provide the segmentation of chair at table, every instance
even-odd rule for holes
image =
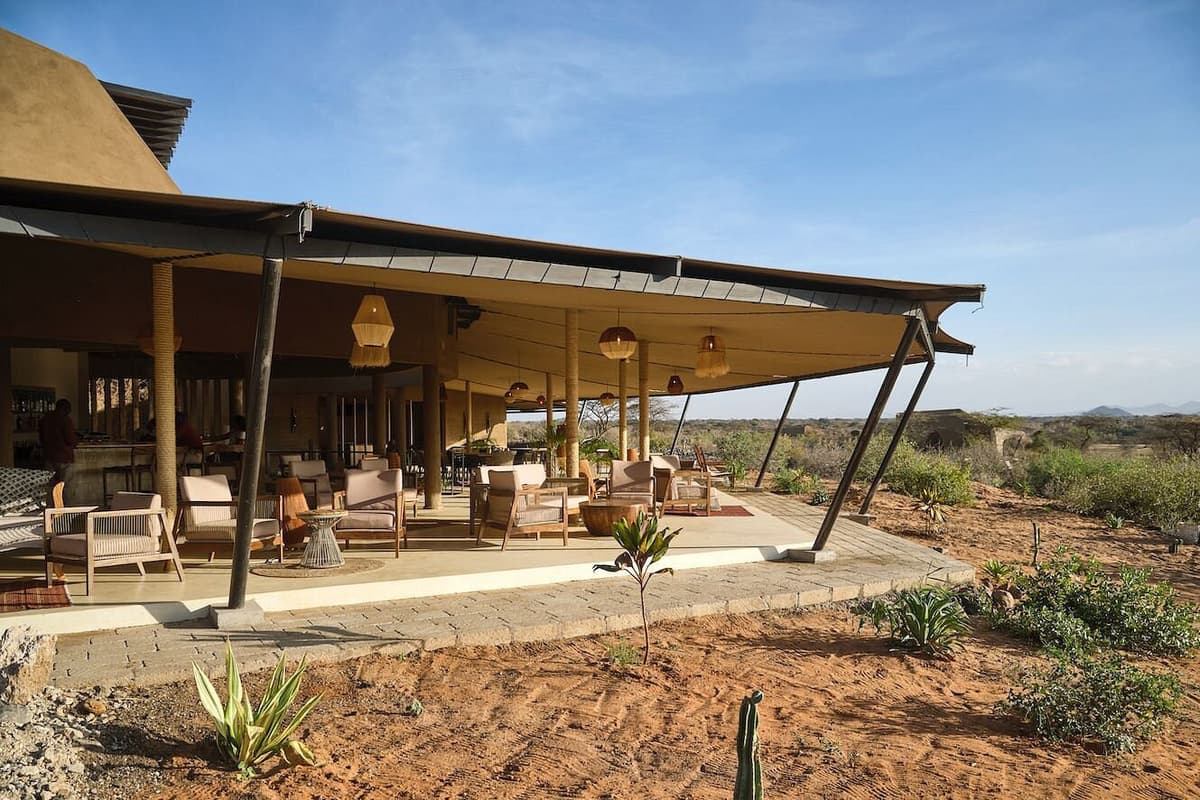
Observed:
[[[710,460],[706,456],[702,447],[698,444],[694,446],[695,462],[695,468],[699,471],[709,474],[714,480],[718,479],[725,480],[729,487],[733,487],[733,476],[731,471],[724,462]]]
[[[677,470],[671,476],[661,507],[663,513],[681,509],[685,512],[709,516],[715,499],[712,490],[712,474],[696,470]]]
[[[405,548],[408,548],[405,509],[407,500],[403,486],[403,470],[346,470],[346,490],[335,495],[335,504],[349,513],[335,525],[334,534],[348,549],[350,539],[393,540],[395,557],[399,558],[402,539]]]
[[[493,527],[503,529],[502,552],[506,547],[512,533],[531,535],[540,540],[540,532],[561,532],[564,547],[569,544],[567,494],[567,489],[563,487],[524,487],[516,468],[494,470],[490,472],[485,519],[479,528],[476,541],[481,544],[486,528]]]
[[[589,500],[596,498],[598,489],[606,488],[606,482],[598,477],[590,461],[585,458],[579,458],[579,468],[580,476],[587,481],[587,494]]]
[[[359,463],[359,469],[365,471],[380,471],[389,469],[389,460],[385,457],[369,456],[361,459]]]
[[[148,484],[148,488],[153,488],[154,477],[153,470],[154,453],[152,449],[130,446],[130,462],[126,464],[104,466],[101,470],[103,504],[108,505],[115,492],[109,492],[109,483],[111,479],[115,484],[123,486],[125,491],[144,491],[143,478]]]
[[[276,492],[280,496],[281,510],[281,528],[284,547],[295,547],[303,544],[309,534],[309,527],[298,515],[310,510],[300,479],[293,477],[281,477],[275,482]]]
[[[652,461],[635,461],[613,460],[608,485],[608,499],[635,503],[640,503],[646,506],[651,513],[657,514],[655,481]]]
[[[85,572],[85,593],[90,594],[96,568],[133,564],[144,577],[146,563],[166,562],[173,566],[180,582],[184,580],[182,565],[172,537],[167,535],[166,512],[162,507],[161,495],[151,493],[117,492],[113,495],[111,511],[101,511],[93,507],[49,508],[45,511],[44,546],[47,585],[52,583],[56,565],[70,564],[83,565]]]
[[[332,508],[333,500],[333,490],[324,460],[316,459],[310,460],[293,461],[289,463],[289,476],[299,480],[310,508]]]
[[[206,475],[202,476],[180,476],[179,481],[179,504],[173,536],[181,548],[208,553],[209,562],[219,552],[228,551],[232,553],[237,524],[236,513],[238,500],[232,495],[226,475]],[[275,547],[281,560],[283,555],[281,503],[278,495],[262,495],[255,499],[255,516],[251,530],[251,551]]]
[[[656,502],[660,505],[666,500],[671,485],[672,477],[681,467],[678,457],[670,455],[653,455],[649,458],[652,464],[655,481]]]

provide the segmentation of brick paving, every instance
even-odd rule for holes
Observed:
[[[266,624],[238,632],[217,631],[201,620],[60,637],[53,681],[59,686],[151,685],[190,678],[192,660],[214,673],[221,667],[225,638],[231,640],[245,669],[272,667],[284,648],[292,659],[305,655],[311,661],[348,659],[374,652],[398,654],[449,647],[551,640],[627,630],[641,626],[635,586],[624,575],[608,578],[525,588],[417,598],[386,603],[311,609],[268,615]],[[922,546],[861,526],[839,521],[829,544],[839,558],[824,563],[764,562],[679,571],[650,585],[646,599],[654,621],[722,614],[796,608],[877,595],[930,580],[957,583],[972,579],[973,568]],[[792,499],[765,495],[745,495],[745,502],[811,532],[819,512]]]

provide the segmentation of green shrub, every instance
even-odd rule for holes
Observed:
[[[956,595],[949,589],[937,586],[926,586],[902,590],[893,598],[882,598],[874,600],[859,613],[861,628],[870,622],[878,634],[886,631],[889,638],[898,648],[919,650],[935,656],[948,656],[962,645],[958,640],[969,628],[968,618]]]
[[[1023,477],[1035,495],[1052,499],[1057,499],[1063,496],[1069,488],[1099,473],[1112,468],[1113,462],[1087,457],[1077,449],[1061,448],[1053,448],[1037,455],[1026,462]]]
[[[1023,594],[1021,606],[1001,624],[1016,633],[1046,644],[1070,646],[1073,640],[1082,640],[1075,625],[1063,617],[1073,617],[1090,632],[1090,639],[1095,643],[1140,653],[1163,655],[1183,655],[1200,646],[1200,612],[1195,605],[1177,600],[1174,589],[1169,583],[1150,583],[1148,570],[1122,568],[1115,579],[1105,575],[1094,561],[1084,561],[1077,556],[1065,556],[1061,552],[1039,566],[1034,574],[1020,576],[1017,580]]]
[[[1168,529],[1183,521],[1200,520],[1200,463],[1183,459],[1160,461],[1149,459],[1130,459],[1089,477],[1072,506],[1083,513],[1099,516],[1110,515]]]
[[[606,660],[609,665],[622,667],[631,665],[638,662],[641,657],[636,649],[626,642],[618,642],[608,647],[606,653]]]
[[[715,440],[715,446],[721,460],[725,462],[736,481],[742,481],[749,469],[760,469],[773,433],[764,431],[748,430],[739,430],[718,435]],[[774,471],[782,464],[781,456],[777,450],[768,466],[768,471]]]
[[[1040,644],[1070,652],[1086,652],[1094,649],[1095,639],[1088,625],[1068,611],[1040,606],[1030,606],[1026,604],[1017,607],[1011,615],[996,618],[996,624],[1017,636]]]
[[[1058,653],[1049,669],[1031,671],[1022,676],[1019,688],[1011,690],[1007,698],[998,704],[999,711],[1016,715],[1032,725],[1036,735],[1047,740],[1102,744],[1107,751],[1130,752],[1142,741],[1159,732],[1166,718],[1173,713],[1181,693],[1179,681],[1172,675],[1146,671],[1126,663],[1116,654],[1088,657]]]
[[[786,468],[782,468],[772,474],[772,491],[787,494],[799,494],[807,492],[814,492],[821,488],[818,480],[813,476],[807,474],[802,470]]]
[[[883,479],[892,491],[918,497],[930,492],[940,503],[950,506],[969,505],[974,501],[970,467],[944,453],[918,450],[908,439],[900,441]],[[887,437],[877,436],[871,442],[856,475],[856,480],[869,481],[876,474],[889,441]]]

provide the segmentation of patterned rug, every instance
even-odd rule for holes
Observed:
[[[44,579],[22,579],[11,581],[0,581],[0,613],[68,607],[72,604],[64,583],[58,583],[47,587]]]
[[[299,562],[281,564],[266,564],[254,567],[250,570],[253,574],[265,577],[280,578],[314,578],[349,575],[373,571],[380,569],[385,565],[383,561],[371,559],[348,558],[343,566],[324,569],[315,569],[303,567]]]
[[[709,516],[716,517],[749,517],[754,515],[748,509],[743,506],[722,506],[719,510],[715,510],[710,512]],[[689,516],[704,517],[703,513],[670,510],[666,513],[673,516]]]

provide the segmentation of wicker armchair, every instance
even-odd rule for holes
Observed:
[[[346,490],[335,495],[335,507],[343,508],[349,513],[336,524],[334,536],[343,541],[348,550],[350,539],[393,540],[395,557],[399,557],[402,542],[408,548],[405,509],[406,502],[402,470],[346,470]]]
[[[501,550],[505,549],[512,533],[531,535],[540,540],[540,532],[561,533],[564,547],[569,544],[567,493],[566,487],[527,487],[522,485],[520,475],[513,469],[491,471],[486,506],[486,516],[478,531],[476,543],[481,543],[486,529],[490,526],[504,530]]]
[[[232,553],[236,536],[238,500],[232,495],[226,475],[217,474],[201,476],[183,476],[179,478],[179,505],[173,537],[181,550],[206,552],[211,562],[219,552],[227,551]],[[251,533],[251,551],[275,547],[281,561],[283,556],[282,521],[281,501],[278,495],[263,495],[256,498],[254,518]]]
[[[609,477],[608,498],[644,504],[652,513],[658,514],[656,483],[652,461],[633,461],[613,460]]]
[[[48,508],[45,513],[44,544],[47,584],[52,584],[56,565],[73,564],[83,566],[85,571],[85,593],[90,594],[96,568],[133,564],[144,577],[146,563],[164,562],[173,566],[180,583],[184,580],[183,569],[173,538],[167,534],[166,511],[162,508],[161,495],[150,493],[117,492],[113,495],[111,511],[100,511],[94,507]]]

